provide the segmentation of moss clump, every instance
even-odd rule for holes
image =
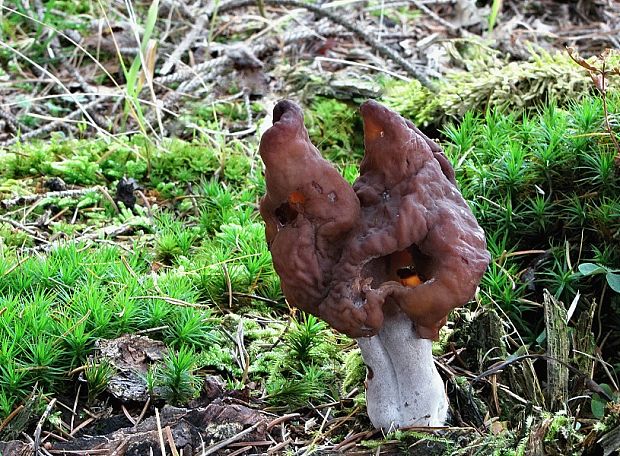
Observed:
[[[318,97],[310,104],[310,109],[306,110],[306,123],[311,141],[320,150],[324,157],[335,162],[344,162],[359,161],[363,155],[363,143],[360,117],[355,107],[344,102],[333,99]]]
[[[505,62],[491,55],[477,56],[470,60],[462,60],[467,67],[466,71],[450,71],[439,81],[436,93],[431,92],[416,81],[407,82],[393,81],[387,83],[382,100],[388,105],[418,125],[440,124],[448,117],[460,118],[468,111],[484,112],[494,109],[517,116],[523,112],[554,101],[558,106],[564,106],[591,93],[592,82],[588,75],[572,61],[566,52],[549,53],[541,51],[532,53],[529,61]]]
[[[435,95],[428,89],[424,87],[416,80],[409,82],[392,80],[385,83],[385,91],[381,99],[386,105],[395,110],[404,117],[410,120],[417,126],[425,126],[438,120],[443,114],[443,108],[441,102],[441,98]]]
[[[620,268],[620,253],[616,247],[620,236],[620,178],[613,160],[617,153],[604,127],[604,119],[601,99],[589,96],[562,109],[553,103],[537,111],[518,116],[493,110],[484,115],[467,113],[459,126],[448,126],[445,131],[448,141],[445,146],[446,153],[453,162],[464,197],[471,201],[472,210],[486,233],[488,245],[494,259],[481,283],[481,300],[491,306],[499,305],[516,326],[522,336],[533,342],[543,329],[541,312],[533,303],[542,301],[542,293],[545,288],[566,303],[571,303],[579,289],[584,304],[594,299],[601,304],[603,333],[620,325],[619,293],[604,291],[606,284],[603,277],[585,276],[578,271],[578,264],[588,262],[600,264],[614,270]],[[609,112],[616,112],[620,105],[620,96],[608,96]],[[615,342],[608,350],[615,358],[620,348]],[[514,256],[506,254],[521,250],[539,252]]]
[[[28,234],[18,229],[13,227],[7,223],[0,222],[0,247],[4,246],[9,247],[17,247],[21,248],[26,247],[31,247],[34,243],[32,237],[28,236]]]
[[[182,184],[195,183],[206,177],[221,176],[233,183],[240,183],[246,180],[251,170],[251,160],[244,145],[238,141],[223,142],[219,145],[208,144],[199,140],[187,141],[176,139],[168,139],[159,147],[155,147],[142,137],[120,138],[112,142],[103,139],[93,140],[81,140],[69,139],[56,135],[49,141],[35,141],[16,145],[7,151],[0,151],[0,164],[3,179],[22,179],[37,176],[60,177],[68,184],[85,186],[115,182],[124,176],[135,179],[142,183],[146,181],[152,186],[165,188],[166,184]]]
[[[468,71],[449,73],[440,88],[440,103],[446,115],[460,117],[470,110],[475,109],[483,111],[490,108],[496,108],[503,112],[509,112],[517,115],[527,108],[539,106],[543,103],[553,101],[562,106],[573,100],[577,100],[589,93],[592,85],[590,78],[580,70],[565,52],[549,53],[542,51],[538,53],[532,52],[531,59],[527,61],[506,63],[498,59],[479,62],[473,61]]]
[[[363,391],[363,385],[366,374],[366,366],[364,362],[359,349],[352,349],[344,355],[344,367],[345,375],[342,384],[342,390],[343,394],[347,394],[351,389],[358,387]]]

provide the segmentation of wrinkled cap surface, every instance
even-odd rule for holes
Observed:
[[[266,168],[266,193],[260,204],[260,212],[266,224],[266,234],[276,271],[280,277],[283,291],[289,303],[325,320],[334,328],[352,337],[372,336],[382,328],[384,309],[397,305],[415,322],[417,333],[423,338],[436,338],[450,310],[466,303],[472,296],[490,260],[482,230],[457,189],[453,169],[439,146],[398,114],[373,101],[365,102],[360,109],[364,124],[365,155],[360,166],[360,176],[351,187],[311,143],[303,123],[303,113],[295,103],[284,99],[274,107],[273,125],[262,137],[259,150]]]

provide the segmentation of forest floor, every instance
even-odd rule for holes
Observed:
[[[620,210],[618,54],[605,49],[620,49],[620,3],[610,0],[559,1],[380,0],[319,2],[291,0],[171,1],[20,1],[0,3],[0,455],[203,455],[214,454],[611,455],[620,452]],[[386,434],[373,429],[365,413],[364,368],[355,342],[286,304],[272,265],[257,207],[264,190],[263,166],[257,154],[259,136],[271,125],[273,105],[281,98],[293,98],[303,106],[311,140],[350,182],[355,179],[363,149],[358,104],[371,97],[395,109],[440,143],[454,166],[462,192],[486,233],[493,260],[473,302],[454,311],[433,350],[452,405],[446,427],[405,429]]]

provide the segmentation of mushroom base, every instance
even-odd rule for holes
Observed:
[[[366,383],[366,392],[367,412],[372,423],[376,428],[388,431],[399,428],[415,426],[443,426],[447,415],[448,403],[443,382],[435,366],[432,351],[432,340],[418,338],[412,320],[399,309],[385,314],[384,325],[378,334],[372,337],[357,339],[364,361],[368,368]]]

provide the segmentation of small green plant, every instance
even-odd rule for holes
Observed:
[[[308,366],[304,366],[299,370],[291,369],[284,375],[275,376],[269,379],[266,385],[266,391],[271,402],[276,405],[286,405],[288,408],[293,409],[305,406],[311,401],[320,401],[328,397],[329,391],[326,391],[326,387],[333,378],[333,375],[328,372],[322,370],[317,366],[312,365]]]
[[[201,387],[201,380],[197,373],[197,369],[196,356],[193,350],[185,346],[181,346],[178,351],[169,351],[163,360],[163,364],[156,369],[155,376],[154,387],[165,400],[170,403],[176,405],[181,405],[185,404],[198,395]]]
[[[67,372],[68,365],[64,359],[64,353],[57,345],[55,340],[48,336],[44,336],[28,340],[25,345],[23,355],[28,364],[27,369],[28,374],[27,377],[32,385],[37,384],[46,390],[51,390],[59,385],[60,381]]]
[[[89,314],[83,316],[69,317],[59,321],[59,329],[64,337],[62,337],[63,343],[66,351],[71,358],[71,367],[80,365],[85,362],[93,347],[94,339],[90,332],[86,328],[85,319],[84,317],[88,318]]]
[[[295,363],[306,364],[329,354],[319,351],[325,348],[324,334],[326,333],[327,327],[325,322],[312,315],[303,313],[299,320],[295,321],[292,329],[287,335],[286,340],[288,351],[288,355]]]
[[[190,229],[180,221],[173,219],[170,214],[163,213],[158,218],[158,224],[160,228],[157,238],[155,250],[157,259],[162,262],[166,263],[170,263],[180,256],[187,256],[192,246],[197,238],[197,231]]]
[[[604,275],[607,283],[611,289],[617,293],[620,293],[620,269],[613,269],[603,266],[599,264],[589,263],[581,263],[578,267],[579,273],[585,277],[600,275]]]
[[[144,380],[146,385],[148,394],[152,398],[156,396],[157,380],[157,365],[152,365],[148,367],[147,371],[144,376]]]
[[[93,403],[99,395],[103,393],[107,388],[109,382],[113,375],[115,374],[116,370],[108,360],[99,360],[93,359],[88,362],[84,370],[84,376],[86,380],[88,388],[88,399],[89,403]]]
[[[136,21],[136,16],[131,2],[126,1],[126,5],[130,14],[132,29],[139,45],[139,52],[129,68],[127,68],[118,48],[119,59],[125,78],[125,102],[125,116],[131,115],[136,121],[144,137],[150,138],[152,132],[157,135],[151,125],[148,124],[139,96],[145,83],[148,85],[154,98],[154,93],[152,87],[152,80],[155,61],[155,41],[151,39],[153,34],[158,16],[159,0],[154,0],[150,5],[141,38],[138,31],[139,27]],[[147,165],[150,165],[150,147],[147,146]],[[158,101],[153,98],[153,102]],[[160,123],[160,133],[162,128]]]
[[[491,11],[488,20],[488,32],[492,32],[494,28],[502,7],[502,0],[493,0],[491,6]]]
[[[334,341],[324,322],[311,315],[302,313],[299,319],[294,320],[290,330],[286,336],[285,343],[275,355],[265,387],[270,400],[275,405],[286,405],[293,408],[306,405],[309,400],[320,400],[325,397],[334,396],[339,394],[337,385],[334,381],[341,368],[336,361],[338,356]],[[325,386],[331,384],[331,389]]]
[[[194,347],[207,347],[217,342],[218,338],[215,332],[216,322],[211,317],[210,312],[192,308],[181,308],[169,315],[168,322],[168,327],[164,333],[165,340],[170,346],[179,348],[183,346]]]
[[[590,403],[592,415],[598,419],[604,419],[608,411],[607,409],[613,406],[617,407],[620,402],[620,392],[616,391],[614,392],[610,385],[603,383],[599,385],[602,390],[602,393],[597,392],[592,394]],[[609,398],[613,399],[610,402]]]

